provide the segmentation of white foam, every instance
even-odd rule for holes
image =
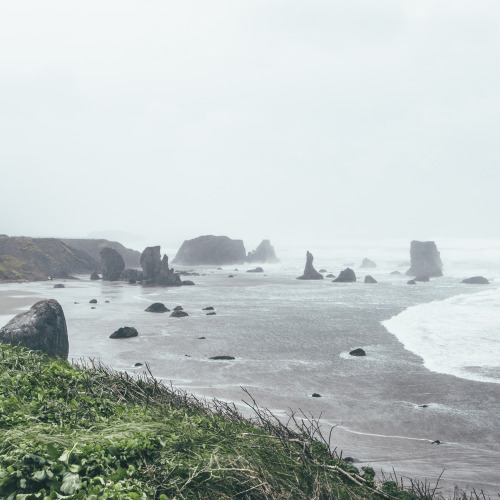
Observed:
[[[405,348],[421,357],[426,368],[435,372],[449,374],[476,381],[500,383],[500,288],[494,287],[474,294],[460,295],[441,301],[437,301],[410,307],[398,315],[382,323],[389,332],[395,335]]]

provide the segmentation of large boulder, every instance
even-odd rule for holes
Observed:
[[[475,276],[473,277],[467,278],[462,281],[462,283],[471,284],[489,284],[489,280],[485,278],[482,276]]]
[[[364,281],[364,283],[377,283],[377,279],[376,281],[371,275],[366,275]]]
[[[143,279],[149,283],[164,286],[180,286],[184,283],[181,280],[180,275],[175,273],[174,269],[169,269],[168,256],[165,255],[161,258],[160,246],[155,246],[153,247],[147,247],[143,252],[141,256],[141,265],[143,269],[142,274]]]
[[[306,263],[303,275],[297,278],[301,280],[317,280],[324,279],[323,275],[316,271],[313,265],[313,261],[314,257],[308,250],[306,253]]]
[[[280,261],[277,257],[274,249],[269,240],[265,239],[260,243],[256,249],[248,253],[246,260],[251,263],[252,262],[275,263]]]
[[[431,241],[423,242],[415,240],[411,242],[410,254],[411,262],[411,267],[407,270],[406,275],[411,276],[421,276],[438,277],[443,275],[442,270],[443,265],[435,242]]]
[[[169,310],[163,303],[157,302],[152,304],[144,310],[147,312],[160,313],[169,312]]]
[[[112,334],[111,334],[109,338],[114,339],[130,338],[138,336],[138,332],[135,327],[124,326],[126,327],[121,327],[116,331]]]
[[[33,350],[39,350],[44,352],[53,357],[62,357],[67,359],[69,348],[69,343],[65,318],[61,305],[54,299],[45,299],[36,303],[26,312],[19,314],[9,321],[0,331],[0,342],[16,345],[23,345]]]
[[[376,268],[377,266],[375,262],[367,258],[364,258],[360,266],[362,268]]]
[[[125,268],[124,260],[120,254],[115,249],[108,247],[103,247],[100,251],[101,258],[103,271],[102,272],[102,279],[109,281],[116,281],[121,279],[121,275]]]
[[[356,276],[354,272],[351,268],[346,268],[346,269],[340,272],[339,276],[335,279],[334,278],[333,282],[355,282],[356,280]]]
[[[221,236],[205,235],[189,240],[184,241],[172,262],[183,265],[222,265],[241,264],[245,262],[246,256],[244,245],[242,240],[233,240],[226,236]]]

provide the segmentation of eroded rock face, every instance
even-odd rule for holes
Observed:
[[[376,263],[373,261],[367,258],[364,258],[360,266],[362,268],[373,268],[377,267]]]
[[[411,260],[411,266],[405,274],[409,276],[421,276],[438,277],[443,275],[442,270],[443,265],[435,242],[431,241],[423,242],[415,240],[411,242],[410,254]]]
[[[303,275],[297,278],[303,280],[317,280],[324,279],[323,275],[316,271],[313,265],[314,256],[308,250],[306,253],[306,263]]]
[[[475,276],[473,277],[467,278],[462,281],[462,283],[471,284],[489,284],[489,280],[485,278],[482,276]]]
[[[176,274],[173,268],[169,269],[168,256],[164,255],[161,259],[160,245],[153,247],[147,247],[143,252],[141,256],[141,265],[143,269],[142,275],[143,279],[149,283],[164,286],[180,286],[184,283],[181,280],[180,275]]]
[[[189,240],[184,241],[172,262],[184,265],[220,265],[241,264],[245,262],[246,254],[242,240],[233,240],[226,236],[221,236],[205,235]]]
[[[333,282],[355,282],[356,280],[356,276],[354,272],[351,268],[346,268],[346,269],[340,272],[339,276],[335,279],[334,278]]]
[[[115,250],[109,247],[105,247],[100,250],[103,271],[102,274],[102,279],[109,281],[116,281],[121,279],[121,275],[125,268],[124,260],[120,254]]]
[[[65,318],[61,305],[54,299],[46,299],[36,303],[31,307],[29,311],[19,314],[9,321],[0,331],[0,342],[16,345],[23,345],[33,350],[39,350],[44,352],[53,357],[62,357],[67,359],[69,348],[69,343]]]
[[[251,263],[252,262],[274,263],[279,262],[279,260],[276,255],[274,248],[270,243],[270,240],[264,239],[259,245],[256,249],[248,253],[246,260]]]

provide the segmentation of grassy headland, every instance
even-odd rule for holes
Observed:
[[[431,499],[436,493],[428,485],[413,481],[405,491],[396,481],[376,482],[372,468],[358,469],[344,462],[327,444],[316,421],[293,416],[286,426],[267,411],[259,409],[249,397],[249,402],[256,416],[251,420],[245,418],[231,405],[216,401],[205,402],[161,384],[148,373],[135,377],[100,366],[76,366],[24,348],[0,344],[0,499],[21,500],[56,498],[83,499],[251,498],[256,499],[366,499],[370,498]]]

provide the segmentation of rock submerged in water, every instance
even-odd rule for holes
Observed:
[[[221,356],[216,356],[208,358],[211,360],[233,360],[236,358],[232,356],[223,355],[219,355]]]
[[[246,258],[245,248],[242,240],[233,240],[226,236],[205,235],[189,240],[185,240],[178,251],[172,263],[190,266],[195,265],[220,265],[243,264]]]
[[[362,268],[376,268],[377,266],[375,262],[367,258],[364,258],[360,266]]]
[[[212,306],[208,306],[204,308],[201,310],[208,311],[213,311],[214,309],[214,307]]]
[[[65,288],[65,285],[63,284],[57,284],[52,288],[59,288],[57,289]]]
[[[248,270],[246,271],[249,273],[260,273],[264,272],[263,268],[261,267],[256,267],[256,268]]]
[[[411,279],[413,280],[409,280],[407,283],[407,285],[415,285],[417,284],[415,280]]]
[[[440,256],[440,254],[434,241],[423,242],[414,240],[411,243],[410,253],[411,263],[410,269],[407,270],[406,275],[420,276],[439,277],[443,275],[442,270],[443,265]]]
[[[357,348],[349,352],[350,355],[353,356],[366,356],[366,352],[361,348]]]
[[[170,310],[162,303],[157,302],[152,304],[147,308],[146,307],[145,312],[160,313],[169,312]]]
[[[371,275],[367,275],[366,277],[365,275],[364,283],[377,283],[377,279],[376,281]]]
[[[215,311],[211,311],[205,314],[208,316],[216,315],[216,312]]]
[[[313,393],[312,396],[313,398],[317,398],[322,397],[319,393]]]
[[[92,299],[88,302],[91,304],[95,304],[97,303],[97,299]]]
[[[138,336],[138,332],[134,327],[124,326],[126,327],[121,327],[116,331],[112,334],[111,334],[109,338],[114,339],[130,338]]]
[[[178,318],[188,316],[188,315],[189,314],[182,310],[175,310],[171,313],[170,317],[174,317]]]
[[[354,272],[351,268],[346,268],[346,269],[340,272],[339,276],[335,279],[334,278],[333,282],[355,282],[356,280],[356,276]]]
[[[279,262],[274,249],[269,240],[265,238],[259,245],[256,249],[251,252],[249,252],[245,260],[250,263],[254,262],[275,263]]]
[[[121,279],[121,275],[125,268],[125,264],[122,255],[114,249],[110,247],[103,247],[100,251],[100,255],[101,257],[103,270],[102,274],[103,280],[110,281],[117,281]]]
[[[330,273],[325,276],[328,278],[336,278],[334,277],[336,276],[331,273]]]
[[[314,256],[308,250],[306,253],[306,263],[303,275],[297,278],[301,280],[317,280],[324,279],[323,275],[316,271],[313,265]]]
[[[48,355],[52,357],[61,357],[67,359],[69,350],[69,343],[65,318],[61,305],[54,299],[46,299],[36,303],[26,312],[19,314],[10,320],[4,327],[0,329],[0,342],[15,345],[23,345],[30,349],[43,351]]]
[[[468,278],[467,278],[462,281],[462,283],[471,284],[488,284],[490,283],[488,279],[487,279],[482,276],[476,276]]]

